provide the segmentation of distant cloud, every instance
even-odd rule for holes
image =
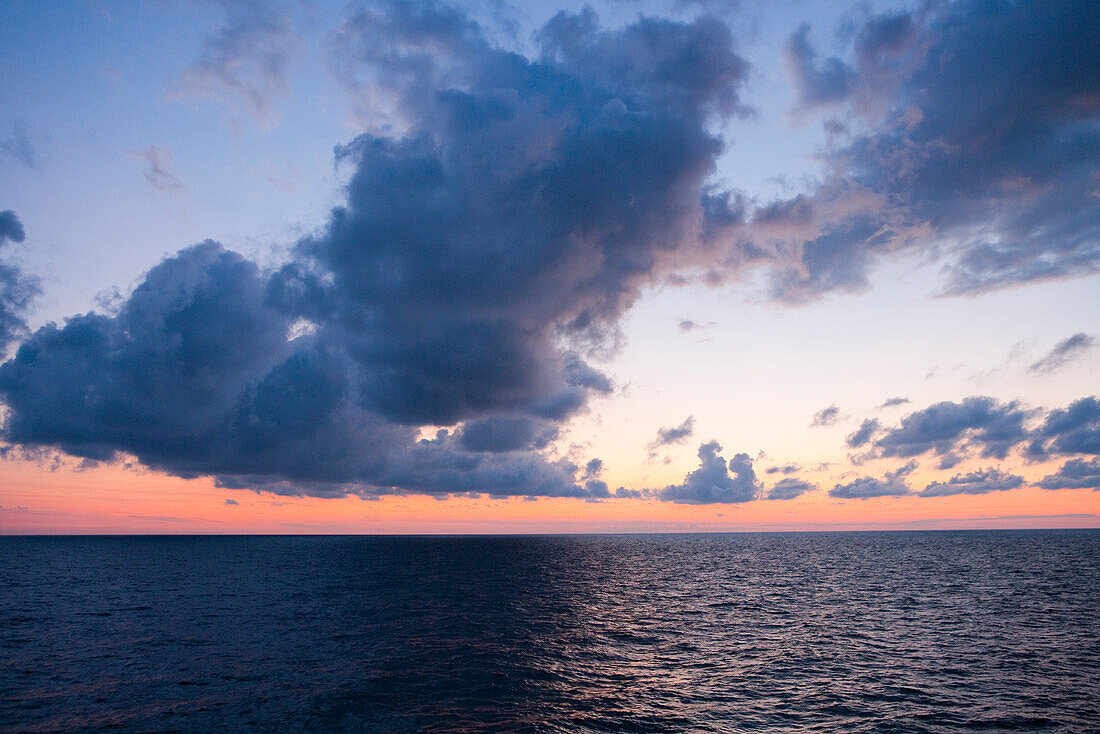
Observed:
[[[715,440],[699,446],[700,467],[686,476],[683,484],[667,486],[656,494],[660,500],[682,504],[744,503],[755,499],[763,487],[754,473],[752,460],[747,453],[736,454],[728,465],[719,453],[723,449]]]
[[[1053,349],[1041,359],[1032,364],[1027,370],[1033,373],[1048,374],[1057,371],[1068,363],[1082,356],[1095,346],[1096,342],[1094,337],[1085,333],[1077,333],[1057,343]]]
[[[788,477],[777,482],[767,493],[764,499],[771,500],[786,500],[793,499],[807,492],[817,489],[817,485],[795,478]]]
[[[858,429],[847,437],[846,442],[849,448],[859,448],[869,443],[876,432],[880,430],[881,426],[877,419],[867,419],[863,421]]]
[[[239,506],[239,502],[235,500],[231,499],[225,499],[223,504],[226,506]]]
[[[38,152],[32,140],[29,127],[24,120],[18,119],[10,123],[7,133],[0,135],[0,159],[9,158],[14,160],[29,168],[36,168],[38,161]]]
[[[649,448],[653,450],[660,447],[683,442],[694,434],[694,416],[688,416],[679,426],[673,427],[662,427],[658,429],[656,438],[649,444]]]
[[[1100,492],[1100,459],[1094,458],[1090,460],[1076,459],[1066,461],[1056,473],[1044,477],[1037,485],[1042,488],[1051,490],[1060,489],[1087,488]]]
[[[827,407],[815,413],[812,420],[811,427],[824,427],[833,425],[837,423],[841,417],[839,407],[834,404]]]
[[[796,464],[787,464],[785,465],[768,467],[764,473],[771,474],[781,473],[787,475],[795,473],[799,471],[801,467]]]
[[[1100,399],[1094,396],[1090,396],[1075,401],[1065,408],[1049,411],[1042,424],[1028,435],[1030,442],[1026,450],[1027,457],[1034,459],[1043,459],[1053,455],[1082,454],[1100,455]]]
[[[879,409],[889,408],[899,406],[911,402],[909,398],[903,397],[893,397],[888,399],[878,406]]]
[[[917,494],[922,497],[938,497],[964,494],[973,495],[1018,488],[1024,484],[1024,479],[1020,476],[1006,473],[994,468],[975,471],[967,474],[958,474],[944,482],[934,481]]]
[[[201,57],[186,68],[176,83],[177,92],[193,98],[221,99],[232,102],[243,101],[248,111],[264,126],[273,122],[276,116],[274,101],[286,93],[288,67],[301,42],[288,15],[275,4],[261,0],[242,2],[223,0],[221,4],[226,16],[226,23],[204,39]]]
[[[710,322],[703,324],[690,320],[685,320],[678,321],[678,327],[680,331],[687,333],[692,331],[710,328],[715,325],[714,322]]]
[[[911,495],[912,492],[904,478],[918,467],[916,462],[912,461],[891,472],[886,472],[883,479],[867,476],[861,477],[848,484],[836,484],[828,493],[831,497],[843,499],[864,499],[887,496],[898,497]]]
[[[146,169],[143,174],[150,186],[158,191],[166,193],[182,193],[186,188],[183,184],[171,170],[174,160],[171,150],[167,147],[161,147],[150,145],[143,150],[131,152],[130,157],[135,160],[145,161]]]

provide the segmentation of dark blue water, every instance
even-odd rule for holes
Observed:
[[[0,731],[85,730],[479,732],[891,731],[1100,731],[1100,531],[1005,532],[957,532],[533,537],[196,537],[0,538]]]

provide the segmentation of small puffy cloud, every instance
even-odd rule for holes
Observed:
[[[989,468],[965,474],[958,474],[943,482],[935,481],[927,485],[923,490],[918,493],[920,497],[938,497],[965,494],[975,495],[1018,488],[1024,484],[1023,477],[1003,472],[995,468]]]
[[[811,427],[822,427],[834,425],[841,417],[839,407],[833,404],[815,413],[811,423]]]
[[[861,477],[847,484],[836,484],[828,493],[831,497],[843,499],[864,499],[887,496],[896,497],[908,496],[913,494],[904,477],[914,471],[917,465],[914,460],[905,465],[891,472],[886,472],[883,479],[867,476]]]
[[[648,445],[651,450],[660,447],[685,442],[694,432],[694,416],[688,416],[679,426],[671,427],[662,427],[658,429],[656,438]]]
[[[787,477],[775,483],[763,498],[769,500],[786,500],[793,499],[807,492],[815,490],[817,486],[809,482],[797,478]]]
[[[719,452],[723,449],[715,440],[699,446],[700,467],[686,476],[683,484],[667,486],[656,494],[660,500],[684,504],[744,503],[755,499],[762,489],[762,485],[757,478],[753,469],[752,460],[747,453],[737,453],[728,465]]]
[[[858,429],[846,438],[847,445],[851,448],[858,448],[868,444],[881,427],[878,419],[865,419]]]
[[[1048,490],[1082,488],[1089,488],[1100,492],[1100,459],[1094,458],[1089,460],[1077,459],[1067,460],[1056,473],[1044,477],[1037,486]]]
[[[1028,371],[1033,373],[1048,374],[1059,370],[1069,362],[1081,357],[1095,346],[1096,342],[1094,336],[1082,332],[1073,335],[1057,343],[1049,353],[1028,367]]]

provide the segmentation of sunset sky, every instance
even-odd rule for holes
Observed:
[[[15,0],[0,7],[0,360],[0,533],[588,532],[619,531],[1100,527],[1100,3],[1082,2],[507,2],[38,2]]]

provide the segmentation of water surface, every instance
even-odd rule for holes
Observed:
[[[0,538],[0,731],[108,730],[468,732],[1015,731],[1100,731],[1100,531],[997,531],[961,532],[469,537],[124,537]]]

